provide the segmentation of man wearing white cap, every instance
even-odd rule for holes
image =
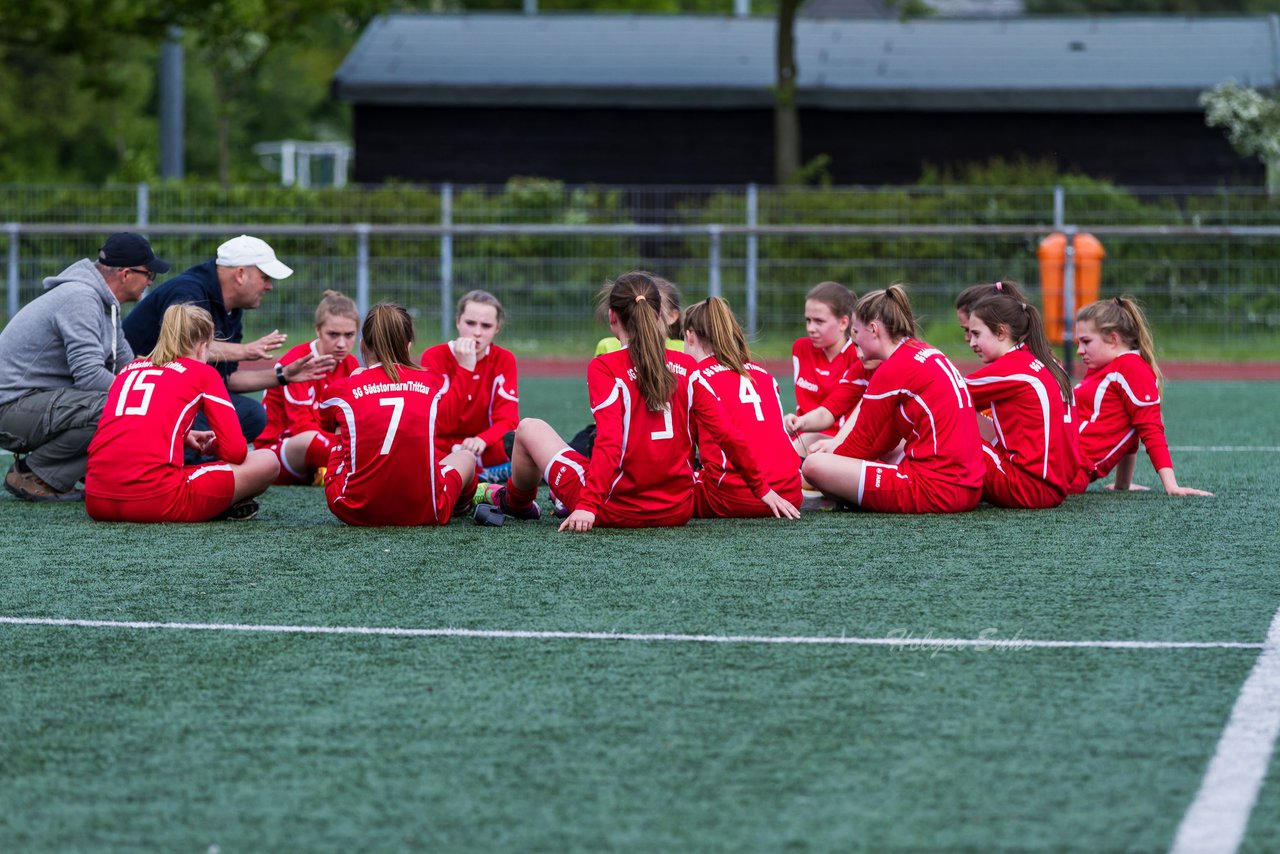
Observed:
[[[331,371],[336,363],[332,356],[304,357],[284,366],[277,364],[274,370],[239,370],[239,362],[268,360],[283,345],[286,336],[277,330],[250,343],[243,343],[242,312],[260,306],[263,294],[273,289],[273,281],[289,277],[294,271],[279,260],[270,245],[256,237],[241,235],[219,245],[215,260],[196,265],[152,290],[134,309],[124,321],[124,331],[135,352],[146,353],[154,349],[164,311],[173,304],[194,304],[208,310],[214,321],[215,341],[209,350],[209,359],[224,378],[246,439],[251,442],[265,428],[266,418],[262,403],[237,392],[251,392],[277,385],[314,380]]]

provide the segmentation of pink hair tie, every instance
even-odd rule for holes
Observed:
[[[996,291],[998,292],[1002,292],[1002,283],[1001,281],[997,281],[994,286]]]

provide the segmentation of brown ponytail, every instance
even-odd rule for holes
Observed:
[[[997,294],[981,300],[971,307],[971,316],[978,318],[995,334],[1003,327],[1014,342],[1025,345],[1032,354],[1051,371],[1058,385],[1063,401],[1068,404],[1073,401],[1073,390],[1069,376],[1054,356],[1051,344],[1046,334],[1040,314],[1034,306],[1011,295]]]
[[[1138,351],[1140,355],[1151,367],[1156,377],[1158,390],[1163,391],[1163,376],[1157,364],[1153,338],[1146,318],[1137,302],[1128,297],[1117,297],[1090,304],[1077,313],[1076,324],[1085,321],[1092,323],[1101,335],[1107,335],[1114,331],[1126,345]]]
[[[409,351],[415,337],[413,321],[408,311],[402,306],[391,303],[379,303],[370,309],[362,328],[362,346],[372,362],[380,363],[391,381],[399,381],[397,366],[416,368],[410,359]]]
[[[870,292],[857,301],[854,307],[854,315],[864,326],[873,321],[879,321],[892,341],[897,342],[904,338],[917,336],[916,327],[908,297],[903,286],[895,283],[886,289]]]
[[[603,303],[613,311],[626,335],[628,348],[637,376],[637,383],[650,411],[660,411],[669,406],[677,381],[666,365],[666,325],[661,317],[662,297],[653,277],[646,273],[636,271],[627,273],[606,284],[601,293]]]
[[[962,290],[956,298],[954,305],[955,309],[966,314],[971,314],[974,306],[985,298],[996,295],[1004,295],[1023,303],[1029,302],[1017,282],[1005,279],[992,283],[982,283],[971,286]]]
[[[688,308],[685,313],[684,320],[685,330],[691,331],[707,344],[721,363],[740,375],[747,376],[745,364],[751,359],[744,332],[726,301],[719,297],[711,297]]]

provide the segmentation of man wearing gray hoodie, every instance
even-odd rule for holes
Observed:
[[[95,260],[81,259],[58,275],[43,279],[46,292],[22,308],[0,332],[0,446],[15,453],[14,462],[5,476],[5,488],[20,499],[31,501],[80,500],[84,494],[75,487],[86,471],[87,451],[116,373],[135,357],[122,330],[120,311],[122,303],[137,301],[158,273],[168,272],[171,265],[156,257],[147,240],[138,234],[120,233],[108,237]]]

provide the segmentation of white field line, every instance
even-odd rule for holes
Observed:
[[[1079,641],[984,637],[976,638],[807,636],[735,635],[702,635],[692,634],[437,628],[404,628],[398,627],[276,625],[98,620],[0,616],[0,625],[146,630],[216,631],[250,633],[506,639],[792,645],[838,645],[950,650],[972,648],[981,651],[996,649],[1127,649],[1140,650],[1215,649],[1262,649],[1262,643],[1227,641],[1150,641],[1116,640]]]
[[[1280,613],[1279,609],[1274,617],[1263,649],[1242,688],[1195,798],[1180,823],[1171,851],[1175,854],[1231,853],[1236,851],[1244,839],[1250,816],[1267,773],[1280,729]]]
[[[1236,446],[1232,445],[1216,446],[1206,446],[1189,445],[1185,446],[1170,446],[1170,452],[1231,452],[1254,453],[1275,453],[1280,452],[1280,446]]]

